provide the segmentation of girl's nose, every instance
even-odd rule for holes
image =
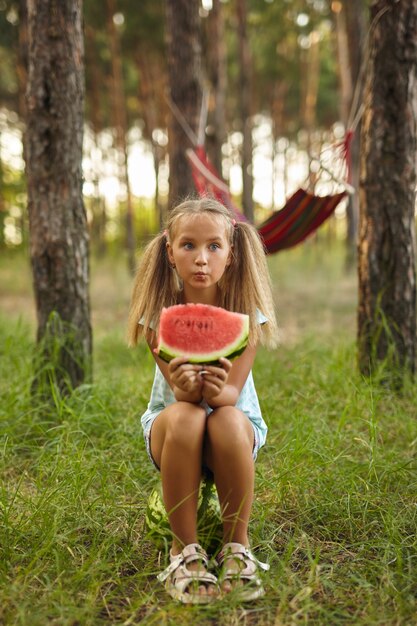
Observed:
[[[201,265],[205,265],[207,262],[206,254],[204,250],[199,250],[195,260],[196,264]]]

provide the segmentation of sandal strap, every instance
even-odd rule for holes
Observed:
[[[243,561],[248,560],[265,571],[267,571],[270,569],[270,565],[257,559],[253,554],[250,549],[242,544],[235,542],[232,542],[225,544],[223,548],[217,557],[217,561],[219,565],[222,565],[225,559],[235,557]]]
[[[204,549],[199,544],[196,543],[185,546],[183,549],[178,555],[174,555],[170,554],[170,563],[167,568],[158,575],[157,578],[160,582],[163,582],[184,563],[186,565],[197,560],[202,562],[206,567],[208,564],[208,557]]]

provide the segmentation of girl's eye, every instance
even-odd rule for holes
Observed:
[[[216,243],[212,243],[212,245],[211,243],[209,247],[210,249],[211,250],[216,250],[220,248],[220,245]]]
[[[185,242],[183,245],[183,246],[186,250],[190,250],[194,247],[193,246],[190,242]]]

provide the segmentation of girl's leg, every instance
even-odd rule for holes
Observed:
[[[161,474],[164,502],[168,514],[173,537],[172,554],[178,554],[186,544],[197,543],[197,516],[198,492],[201,478],[202,460],[202,454],[207,418],[205,410],[197,405],[185,402],[177,402],[164,409],[156,419],[152,427],[151,436],[151,450],[153,458],[161,470]]]
[[[194,404],[183,402],[177,402],[164,409],[157,417],[152,427],[151,436],[151,452],[154,460],[161,470],[161,474],[164,502],[169,518],[170,525],[173,535],[173,541],[171,551],[172,555],[179,554],[185,546],[197,542],[197,519],[198,493],[201,479],[202,465],[202,455],[207,417],[205,410]],[[197,593],[201,595],[216,595],[217,591],[216,587],[212,582],[200,582],[196,589]],[[199,560],[186,565],[187,569],[204,576],[206,570]]]
[[[253,428],[248,418],[239,410],[234,407],[227,406],[216,409],[208,416],[204,452],[204,463],[212,470],[224,517],[223,525],[224,543],[237,542],[249,546],[248,527],[253,501],[254,479],[254,462],[252,454],[254,439]]]
[[[223,543],[235,542],[249,547],[248,528],[253,501],[254,481],[254,462],[252,454],[254,442],[254,435],[253,428],[248,418],[239,410],[234,407],[221,407],[212,412],[208,417],[207,430],[204,453],[204,462],[213,472],[223,514]],[[235,571],[237,576],[245,565],[232,557],[223,562],[223,566],[229,571]],[[233,582],[227,579],[222,582],[222,590],[226,593],[230,592],[235,585],[241,586],[243,582],[238,579]]]

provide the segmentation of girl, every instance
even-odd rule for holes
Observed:
[[[145,336],[156,360],[156,372],[148,409],[142,417],[144,436],[150,458],[161,474],[164,504],[167,511],[173,538],[168,568],[158,576],[171,596],[185,603],[206,603],[233,589],[243,601],[257,598],[264,593],[257,567],[268,567],[256,560],[249,548],[248,527],[253,502],[254,464],[258,451],[265,441],[267,428],[261,414],[251,372],[257,346],[261,342],[271,347],[275,345],[277,330],[270,283],[263,246],[255,228],[249,224],[235,221],[228,209],[214,199],[205,198],[200,200],[188,200],[170,211],[166,230],[155,237],[145,250],[135,279],[129,317],[129,343],[134,346],[141,336]],[[250,339],[247,348],[233,363],[221,358],[221,366],[204,366],[187,363],[185,358],[175,358],[168,365],[156,355],[158,321],[161,308],[180,303],[204,303],[247,314],[250,318]],[[215,483],[222,511],[224,546],[217,558],[220,569],[219,580],[208,569],[208,557],[197,541],[196,531],[198,490],[203,472],[209,472]]]

